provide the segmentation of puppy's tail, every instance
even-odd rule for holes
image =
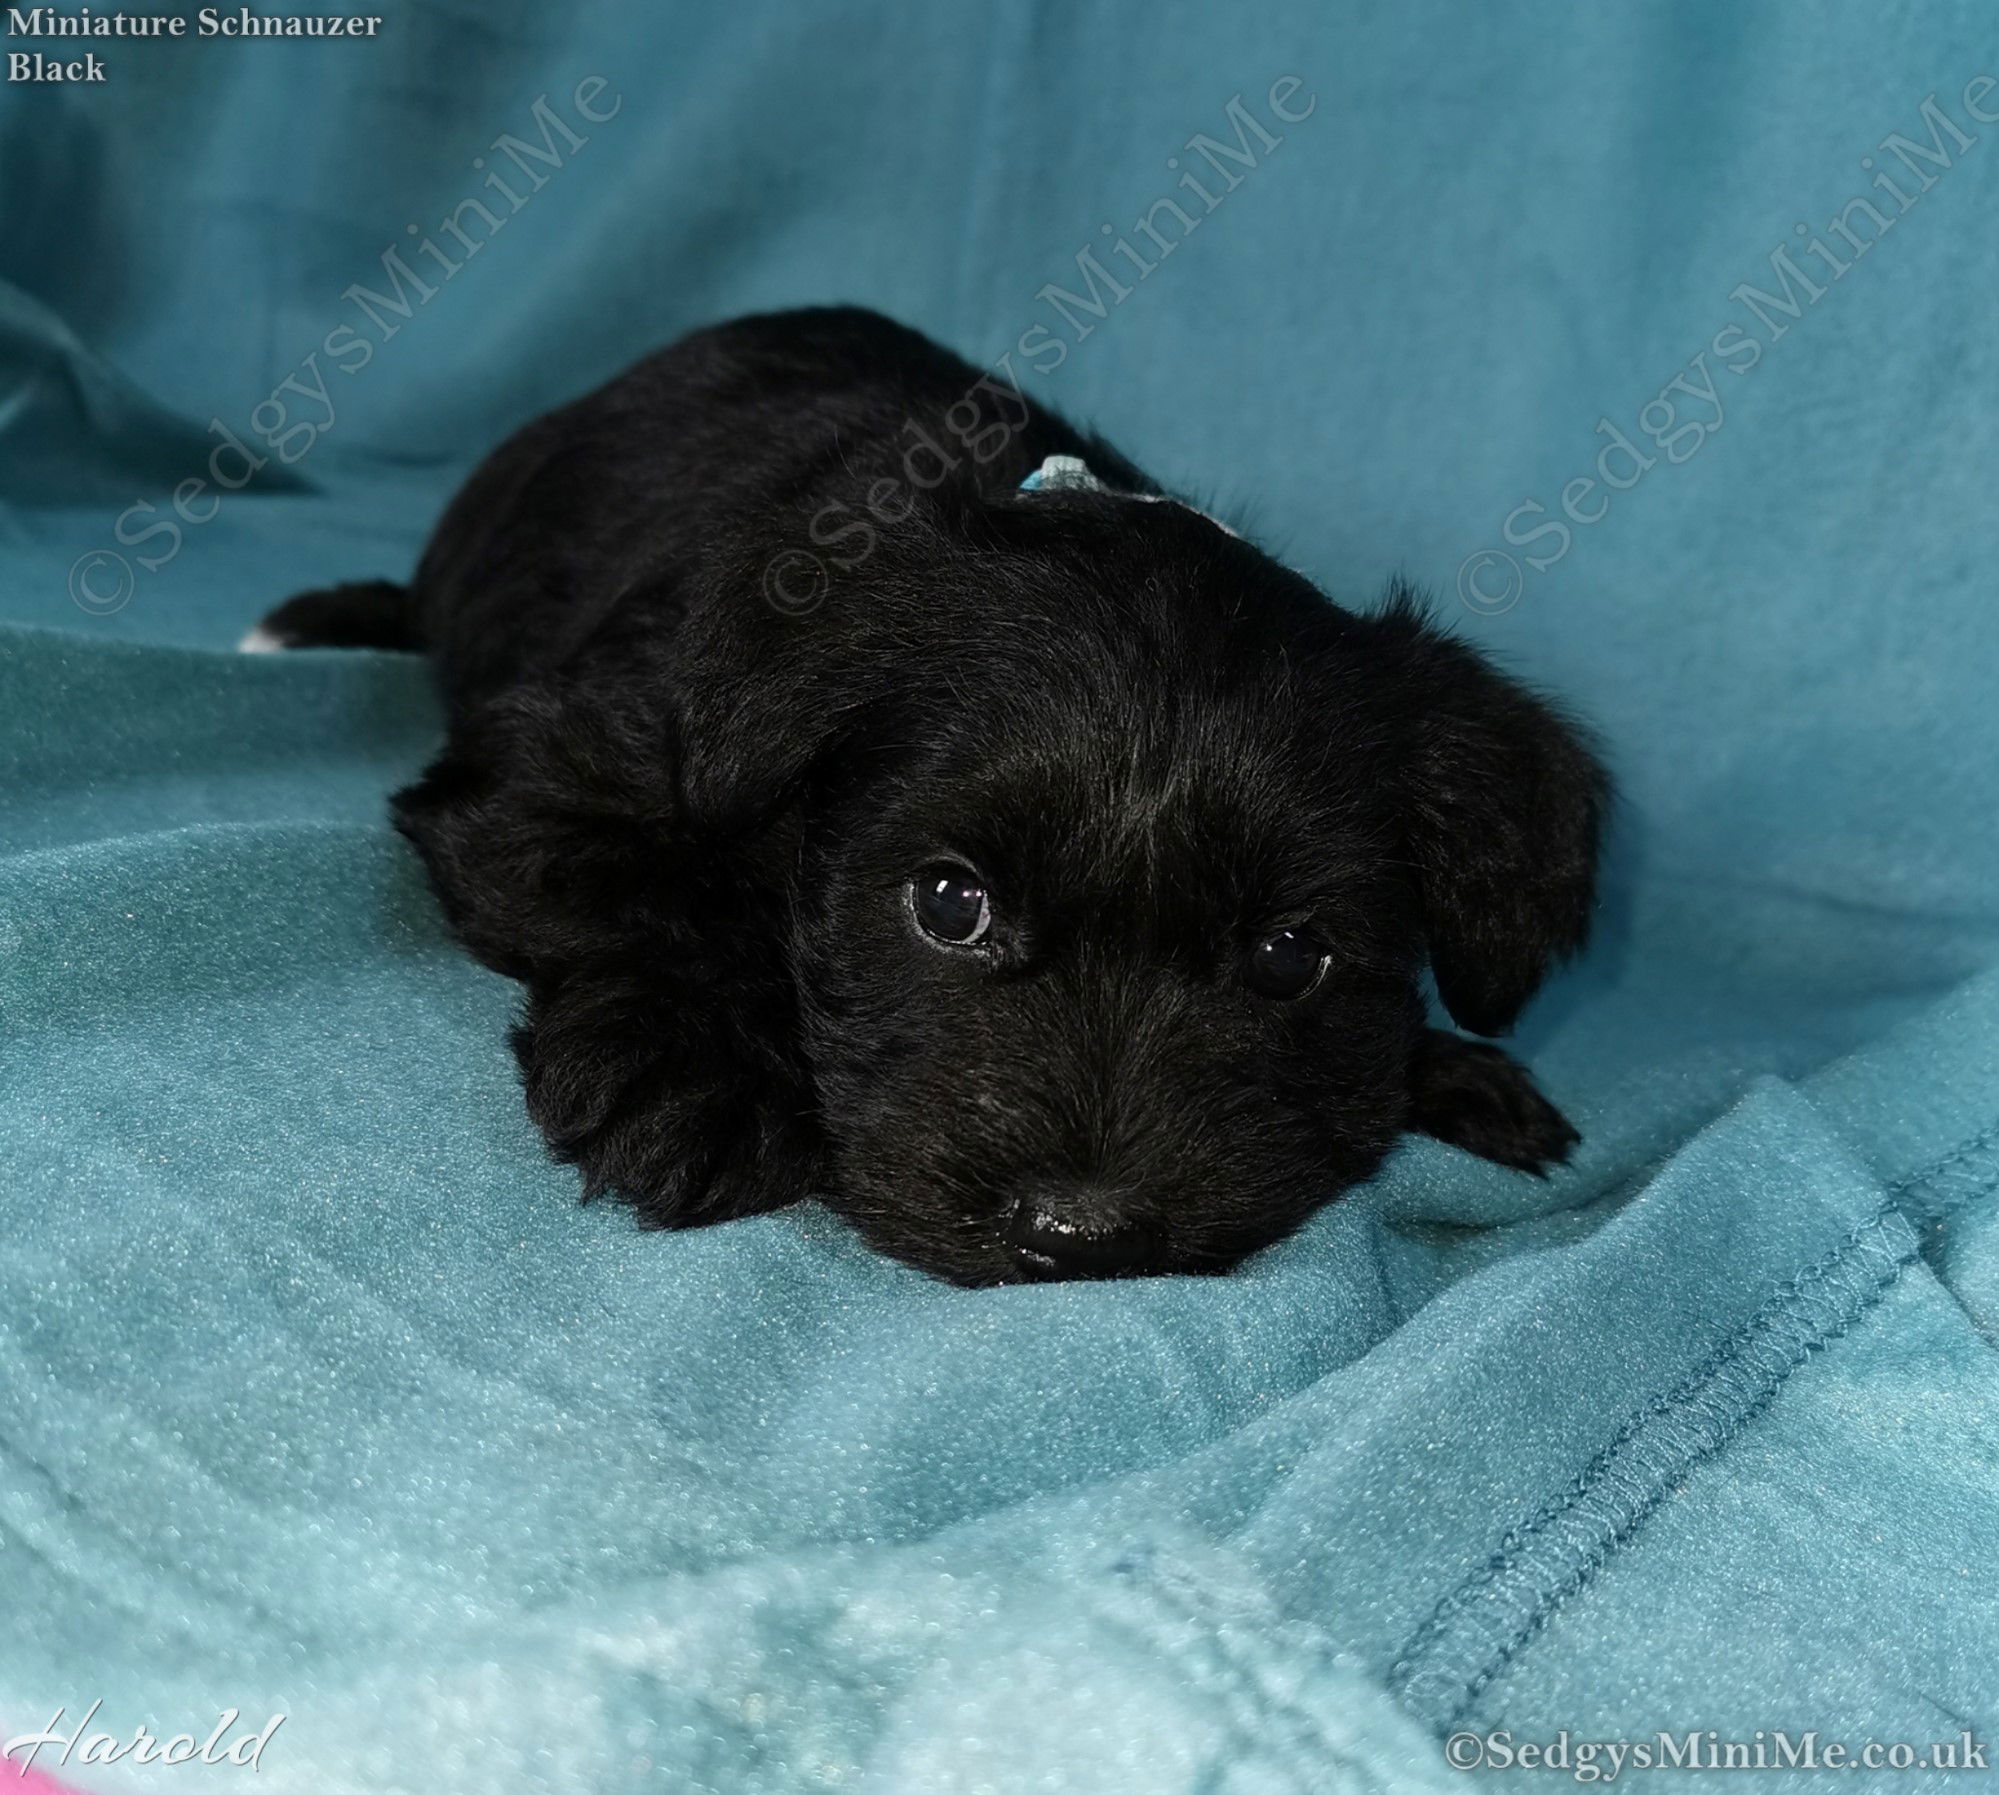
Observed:
[[[418,622],[413,593],[405,586],[384,580],[344,584],[294,595],[267,615],[237,646],[246,653],[309,647],[371,648],[420,653],[426,647]]]

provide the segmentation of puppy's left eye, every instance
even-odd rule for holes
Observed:
[[[1245,982],[1258,994],[1277,1001],[1296,1001],[1315,989],[1324,975],[1331,951],[1323,938],[1307,927],[1281,930],[1256,943],[1245,966]]]
[[[949,946],[970,946],[982,940],[991,928],[992,914],[989,895],[977,874],[964,866],[941,862],[919,873],[906,890],[913,916],[924,933]]]

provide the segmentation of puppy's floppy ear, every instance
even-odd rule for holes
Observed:
[[[649,921],[660,888],[658,814],[672,762],[663,724],[641,707],[597,688],[585,696],[553,680],[511,690],[455,724],[444,752],[416,783],[395,796],[395,824],[420,852],[455,933],[487,966],[523,980],[547,968],[599,961],[620,952]]]
[[[683,619],[672,644],[681,735],[680,785],[691,819],[724,836],[752,830],[838,768],[844,752],[869,735],[894,734],[892,718],[913,698],[912,677],[951,626],[937,591],[973,551],[968,545],[969,501],[952,493],[907,491],[894,523],[846,523],[841,537],[859,534],[858,544],[812,536],[818,515],[798,516],[774,533],[766,517],[720,524],[690,585]],[[636,639],[624,651],[631,658],[657,649]]]
[[[1479,1035],[1503,1034],[1558,962],[1582,947],[1590,928],[1609,779],[1579,728],[1427,619],[1409,591],[1398,586],[1372,629],[1389,662],[1385,686],[1405,735],[1406,852],[1416,877],[1431,966],[1439,995],[1456,1022]]]
[[[697,670],[680,691],[680,785],[690,822],[719,835],[752,832],[793,801],[875,706],[879,683],[854,626],[824,605],[793,616],[773,608],[754,587],[711,606],[693,621],[679,644],[686,665]]]

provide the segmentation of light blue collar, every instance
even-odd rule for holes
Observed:
[[[1080,457],[1058,454],[1049,456],[1021,482],[1019,491],[1070,490],[1105,491],[1109,490]]]
[[[1237,532],[1208,514],[1165,495],[1123,492],[1106,485],[1081,458],[1063,453],[1049,456],[1019,484],[1022,492],[1077,491],[1112,493],[1116,496],[1142,502],[1182,504],[1232,537],[1239,537]]]

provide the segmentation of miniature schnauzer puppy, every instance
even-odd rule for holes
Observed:
[[[820,309],[749,318],[696,333],[518,433],[482,464],[448,509],[411,582],[336,586],[279,606],[246,646],[381,646],[429,654],[449,711],[444,751],[393,806],[460,941],[526,991],[514,1042],[530,1112],[554,1153],[658,1227],[693,1227],[820,1196],[883,1252],[957,1283],[1227,1269],[1372,1172],[1411,1129],[1530,1173],[1564,1158],[1576,1133],[1499,1048],[1429,1024],[1423,976],[1464,1031],[1496,1036],[1589,930],[1608,782],[1579,729],[1429,620],[1406,592],[1361,615],[1150,481],[1114,450],[906,328],[859,309]]]

